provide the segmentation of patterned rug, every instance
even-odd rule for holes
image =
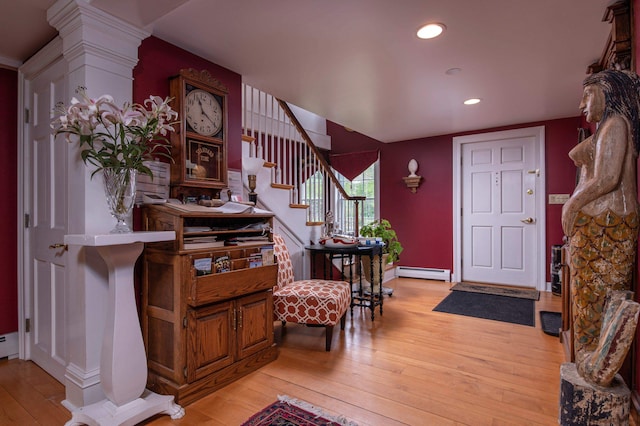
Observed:
[[[242,424],[242,426],[348,426],[356,426],[358,425],[342,416],[333,416],[326,413],[320,408],[304,401],[289,397],[278,395],[278,401],[265,408]]]
[[[540,294],[538,290],[532,289],[524,289],[503,286],[465,282],[458,282],[450,289],[453,291],[462,291],[498,295],[534,300],[539,300]]]

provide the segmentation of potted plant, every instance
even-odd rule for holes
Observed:
[[[389,221],[385,219],[381,219],[363,226],[360,230],[360,236],[372,238],[380,238],[384,245],[383,250],[383,254],[387,254],[387,263],[392,263],[398,260],[400,254],[403,250],[403,248],[397,237],[397,233],[393,230]]]
[[[383,269],[386,264],[394,262],[398,260],[403,248],[397,237],[397,233],[393,230],[389,221],[385,219],[381,219],[363,226],[360,230],[360,237],[374,238],[378,239],[384,244],[382,252],[382,260],[376,255],[373,260],[373,268],[374,274],[371,278],[371,265],[368,257],[362,256],[362,267],[364,275],[368,282],[372,284],[374,293],[379,292],[379,285],[382,280],[379,273],[380,269],[380,262],[382,262]]]

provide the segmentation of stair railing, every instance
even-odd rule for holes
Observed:
[[[264,159],[266,166],[271,168],[271,187],[290,190],[290,207],[307,209],[307,225],[320,225],[324,223],[326,212],[333,211],[340,231],[357,235],[361,219],[360,204],[366,197],[360,196],[351,196],[345,190],[329,165],[323,152],[319,149],[287,103],[248,85],[243,84],[243,139],[251,144],[249,155]],[[336,212],[336,205],[346,206]],[[331,200],[334,192],[339,200]]]

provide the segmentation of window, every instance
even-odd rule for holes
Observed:
[[[378,215],[379,210],[377,201],[379,197],[378,178],[378,161],[376,161],[361,174],[350,181],[343,176],[338,172],[335,173],[339,181],[347,193],[352,196],[366,196],[365,200],[360,202],[359,207],[359,215],[358,222],[360,227],[375,220]],[[338,232],[349,235],[358,235],[359,231],[354,229],[355,223],[355,205],[353,201],[343,199],[337,192],[335,198],[336,221],[338,224]]]

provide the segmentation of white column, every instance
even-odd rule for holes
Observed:
[[[68,101],[74,96],[77,88],[83,85],[91,97],[109,93],[119,104],[132,99],[132,71],[137,62],[138,46],[149,33],[103,12],[83,0],[58,0],[47,12],[47,19],[60,33],[63,55],[67,63],[67,83]],[[100,353],[107,312],[105,301],[108,297],[108,269],[95,247],[81,248],[76,246],[70,248],[67,266],[67,309],[66,313],[68,364],[65,376],[66,400],[62,403],[71,410],[96,402],[105,397],[100,385]],[[77,145],[72,145],[68,156],[68,234],[97,234],[106,233],[114,226],[114,220],[109,214],[102,186],[102,178],[99,173],[91,179],[93,168],[82,163]]]

